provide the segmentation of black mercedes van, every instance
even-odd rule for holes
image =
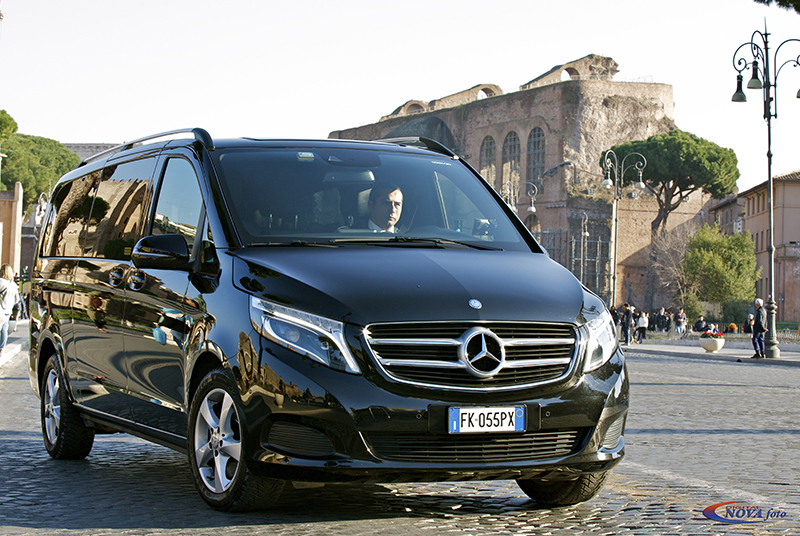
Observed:
[[[187,129],[142,138],[88,159],[54,185],[33,270],[29,367],[31,386],[40,398],[44,445],[54,459],[78,459],[88,456],[96,434],[126,432],[186,453],[198,492],[213,509],[246,510],[271,506],[287,482],[304,483],[515,479],[523,491],[541,505],[568,505],[592,498],[623,455],[629,380],[609,312],[602,301],[547,255],[508,206],[478,173],[451,151],[432,140],[413,138],[377,142],[240,139],[215,140],[203,129]]]

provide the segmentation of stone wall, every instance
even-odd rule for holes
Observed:
[[[83,160],[84,160],[96,154],[116,146],[119,144],[97,143],[66,143],[65,146],[70,150],[75,153]]]
[[[23,190],[21,183],[16,182],[13,190],[6,190],[0,191],[0,263],[7,263],[11,265],[15,273],[19,273],[20,267]]]

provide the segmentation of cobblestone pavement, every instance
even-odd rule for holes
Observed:
[[[626,459],[616,468],[603,491],[590,502],[568,508],[542,509],[526,498],[512,481],[493,482],[339,486],[300,490],[288,488],[273,511],[252,514],[223,514],[208,509],[194,491],[185,456],[125,435],[98,436],[92,454],[82,462],[51,461],[41,442],[37,399],[29,388],[23,352],[0,368],[0,534],[71,535],[180,535],[323,534],[327,535],[468,533],[473,534],[800,534],[800,493],[797,486],[800,462],[800,368],[638,354],[631,348],[628,365],[632,383],[632,409],[626,434]],[[750,525],[713,522],[701,514],[707,506],[730,501],[782,511],[786,517]]]

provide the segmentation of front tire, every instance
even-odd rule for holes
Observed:
[[[43,438],[48,454],[55,459],[84,459],[92,449],[94,438],[94,430],[86,425],[71,401],[59,366],[55,356],[50,356],[47,361],[40,389],[41,396],[40,410]]]
[[[517,480],[516,482],[525,494],[538,503],[547,506],[567,506],[584,502],[592,498],[602,489],[609,474],[609,471],[593,473],[585,473],[575,480],[566,481],[526,480]]]
[[[248,467],[244,458],[245,429],[239,417],[243,414],[231,381],[222,369],[216,369],[207,374],[200,384],[192,400],[189,415],[188,446],[189,460],[196,489],[206,503],[213,508],[225,511],[242,511],[265,509],[276,501],[284,487],[284,481],[254,474]]]

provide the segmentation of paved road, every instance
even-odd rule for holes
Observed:
[[[30,391],[22,352],[0,368],[0,534],[71,535],[178,535],[323,534],[327,535],[472,533],[479,534],[800,534],[800,491],[797,486],[800,461],[800,368],[772,364],[711,360],[630,348],[629,369],[632,381],[632,413],[628,421],[626,456],[598,498],[570,508],[540,509],[525,497],[512,482],[343,486],[285,492],[274,511],[254,514],[221,514],[208,509],[195,494],[184,456],[124,435],[99,436],[88,460],[76,462],[53,461],[46,455],[39,432],[38,401]],[[784,513],[784,517],[751,525],[718,523],[701,514],[707,506],[732,500]]]

